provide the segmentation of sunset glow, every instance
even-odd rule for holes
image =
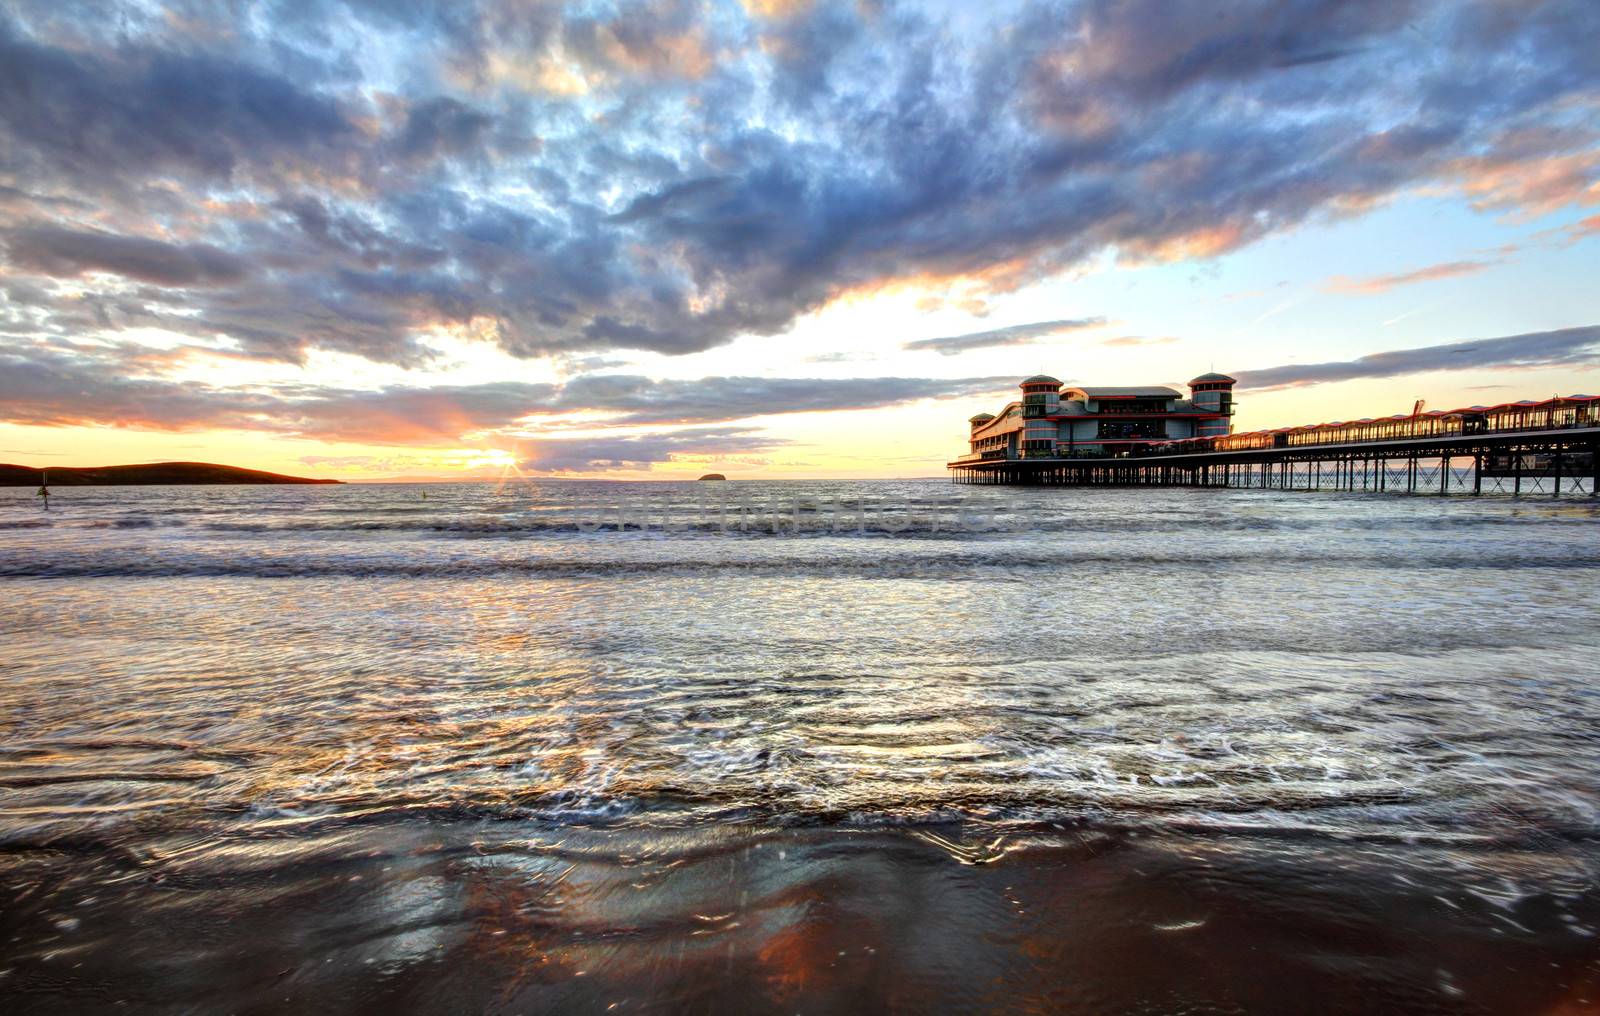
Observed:
[[[192,459],[341,479],[494,477],[513,464],[528,475],[674,479],[714,469],[739,478],[932,476],[964,442],[966,416],[1004,404],[1019,377],[1044,370],[1075,384],[1174,384],[1210,368],[1240,375],[1238,429],[1397,413],[1421,398],[1438,407],[1594,391],[1600,329],[1593,298],[1600,175],[1595,23],[1564,5],[1303,5],[1222,13],[1138,3],[923,5],[783,2],[459,5],[400,13],[330,0],[245,20],[125,6],[117,19],[27,3],[0,17],[0,57],[12,77],[0,113],[0,322],[0,460],[40,466]]]

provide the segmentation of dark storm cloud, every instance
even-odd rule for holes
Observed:
[[[949,356],[976,349],[1028,344],[1038,339],[1071,331],[1101,326],[1107,322],[1104,317],[1086,318],[1038,322],[964,334],[915,340],[903,344],[902,348],[909,351],[932,351]]]
[[[0,167],[36,181],[65,176],[89,192],[135,186],[140,179],[169,172],[197,179],[228,179],[237,168],[328,164],[358,141],[357,132],[338,104],[275,73],[219,56],[133,47],[91,53],[25,40],[0,19],[0,125],[8,142]]]
[[[106,272],[142,281],[171,286],[211,285],[237,281],[246,274],[246,264],[240,257],[208,244],[183,245],[142,238],[48,227],[37,227],[1,234],[10,264],[23,269],[57,277],[79,276],[87,272]]]
[[[1272,71],[1325,63],[1358,55],[1425,13],[1427,5],[1409,0],[1347,0],[1337,3],[1243,0],[1225,5],[1175,5],[1162,0],[1094,0],[1079,6],[1079,27],[1086,37],[1076,50],[1093,85],[1150,100],[1169,96],[1198,85],[1244,81]]]
[[[1370,354],[1350,361],[1289,365],[1234,373],[1240,389],[1281,389],[1357,379],[1388,377],[1435,371],[1589,366],[1600,363],[1600,325],[1492,338]]]
[[[98,267],[78,251],[20,264],[27,272],[110,271],[186,292],[149,302],[167,326],[205,342],[221,334],[252,353],[298,362],[317,347],[415,367],[430,359],[417,337],[439,328],[492,340],[516,356],[579,355],[627,349],[690,354],[745,334],[772,335],[839,296],[896,282],[1005,291],[1109,253],[1133,261],[1213,257],[1316,216],[1352,214],[1417,185],[1462,186],[1483,206],[1549,210],[1581,197],[1600,175],[1596,128],[1585,115],[1600,90],[1600,20],[1587,0],[1520,5],[1413,0],[1247,0],[1224,7],[1137,0],[1024,1],[1006,23],[961,30],[910,4],[821,0],[755,19],[732,3],[626,2],[599,8],[558,3],[298,0],[256,7],[247,19],[230,4],[195,2],[178,13],[130,9],[111,19],[98,5],[16,2],[0,20],[0,197],[0,227],[106,233],[185,247],[197,262],[102,250]],[[40,334],[64,334],[68,320],[37,321]],[[250,270],[218,274],[218,253]]]

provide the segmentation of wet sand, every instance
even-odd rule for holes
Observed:
[[[1087,830],[969,838],[958,828],[877,831],[728,827],[696,831],[542,828],[519,822],[409,822],[284,829],[220,844],[172,841],[141,857],[100,855],[89,844],[9,852],[4,864],[3,988],[7,1012],[748,1012],[1265,1012],[1570,1013],[1593,1011],[1600,994],[1599,899],[1586,887],[1497,898],[1471,848],[1412,847],[1402,868],[1379,846],[1293,837],[1144,835]],[[1523,875],[1543,859],[1522,855]]]

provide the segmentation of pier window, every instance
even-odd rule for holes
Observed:
[[[1165,421],[1157,419],[1145,419],[1143,420],[1103,420],[1099,422],[1098,436],[1102,439],[1151,439],[1165,437]]]
[[[1102,399],[1099,403],[1098,410],[1101,415],[1159,414],[1169,412],[1169,400],[1163,399]]]

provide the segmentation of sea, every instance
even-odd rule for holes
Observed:
[[[31,488],[0,489],[0,1013],[65,1013],[1579,1013],[1600,1010],[1600,507],[1587,497],[1451,497],[1271,490],[957,487],[943,481],[644,483],[512,480],[500,483],[56,488],[46,511]]]

